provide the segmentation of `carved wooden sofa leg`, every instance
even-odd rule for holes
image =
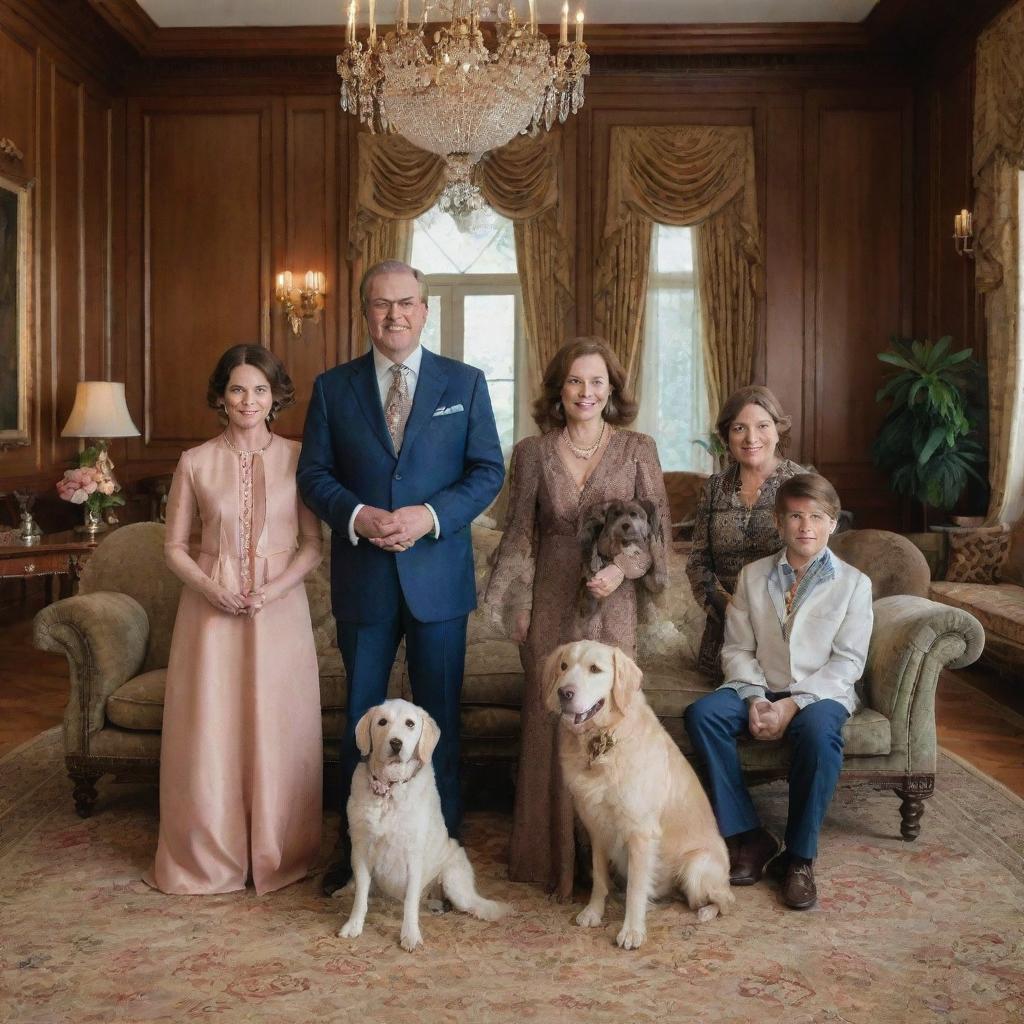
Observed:
[[[904,840],[913,841],[919,836],[921,829],[920,821],[924,811],[924,800],[932,796],[934,789],[934,775],[918,775],[907,777],[900,786],[895,787],[896,794],[901,800],[900,810],[901,816],[901,833]]]
[[[70,778],[74,784],[73,796],[77,814],[82,818],[88,818],[92,814],[97,797],[96,783],[103,773],[79,767],[69,767],[68,772]]]

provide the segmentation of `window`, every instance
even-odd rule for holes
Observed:
[[[635,428],[655,437],[664,471],[711,472],[711,461],[704,449],[693,443],[695,439],[706,439],[709,423],[695,278],[692,229],[655,225],[652,234],[652,250],[645,323],[645,335],[640,378],[640,414]]]
[[[487,380],[503,452],[507,455],[515,441],[530,431],[529,396],[519,382],[527,381],[521,291],[517,272],[512,222],[487,208],[474,214],[470,224],[460,226],[453,217],[434,207],[415,221],[411,262],[427,276],[430,288],[428,319],[421,339],[426,349],[480,367]]]

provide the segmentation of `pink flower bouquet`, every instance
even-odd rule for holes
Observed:
[[[124,504],[124,499],[119,493],[120,487],[104,466],[105,458],[96,447],[90,447],[81,453],[78,467],[65,471],[61,480],[57,482],[56,487],[60,498],[77,505],[85,504],[93,513],[97,515],[110,508]]]

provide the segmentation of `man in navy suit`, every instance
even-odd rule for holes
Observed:
[[[503,459],[485,378],[480,370],[422,349],[419,339],[427,317],[427,285],[422,273],[399,261],[385,261],[368,269],[359,289],[372,348],[371,352],[321,374],[314,384],[296,478],[304,500],[334,531],[331,552],[332,605],[348,681],[347,723],[341,754],[342,836],[340,861],[329,869],[322,885],[327,895],[344,885],[352,874],[345,812],[352,776],[359,759],[354,726],[368,709],[383,701],[398,645],[404,634],[413,699],[437,721],[442,737],[432,757],[448,833],[458,836],[461,817],[458,768],[460,708],[468,614],[477,606],[470,522],[494,500],[504,480]]]

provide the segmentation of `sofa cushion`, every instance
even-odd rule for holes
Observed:
[[[891,752],[892,744],[891,723],[883,714],[866,707],[862,708],[843,725],[844,757],[884,756]],[[790,746],[786,740],[763,742],[748,738],[740,741],[739,747],[742,767],[746,770],[761,771],[773,771],[788,766],[790,758]],[[692,760],[696,760],[681,719],[670,719],[663,723],[686,756]]]
[[[997,582],[1009,548],[1010,536],[1008,526],[1000,526],[952,530],[948,532],[948,555],[945,580],[950,582],[984,584],[992,584]]]
[[[524,680],[518,645],[510,641],[490,639],[467,645],[462,698],[462,705],[489,705],[520,708]]]
[[[127,681],[108,698],[106,705],[106,717],[111,723],[124,729],[136,731],[159,731],[162,727],[162,720],[166,674],[166,669],[158,669],[143,673]]]
[[[1024,588],[1015,584],[1003,582],[996,584],[960,583],[942,581],[932,583],[930,596],[935,600],[971,613],[980,621],[985,631],[1024,646]]]

